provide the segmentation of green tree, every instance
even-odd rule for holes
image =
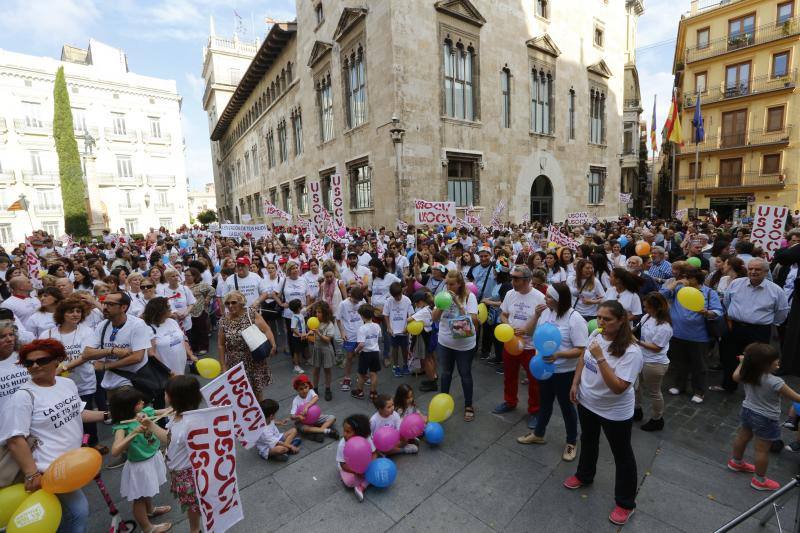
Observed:
[[[74,134],[70,102],[63,67],[59,67],[56,76],[54,88],[54,108],[53,131],[58,158],[61,190],[65,221],[65,233],[77,236],[86,236],[90,234],[85,198],[85,193],[80,156]]]
[[[207,225],[218,220],[216,213],[212,210],[205,210],[200,212],[197,216],[197,220],[203,225]]]

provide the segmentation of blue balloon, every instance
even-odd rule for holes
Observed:
[[[432,445],[438,445],[443,441],[444,437],[444,432],[443,428],[440,423],[434,422],[428,422],[425,428],[424,433],[424,437],[427,442]]]
[[[800,402],[792,402],[792,406],[794,407],[795,412],[795,416],[796,416],[800,415]]]
[[[397,472],[397,468],[393,461],[387,458],[379,458],[370,462],[365,475],[366,479],[371,485],[382,488],[386,488],[392,484],[396,478]]]
[[[162,262],[164,265],[168,265],[169,263],[169,257],[165,256],[162,256]]]
[[[181,239],[180,238],[179,243],[180,248],[187,248],[189,244],[188,239]]]
[[[618,240],[619,243],[621,247],[623,247],[627,245],[629,241],[627,237],[627,236],[622,235]]]
[[[219,273],[221,271],[221,267],[220,265],[216,265],[214,268],[214,272],[217,273]]]
[[[558,327],[550,323],[546,323],[537,326],[533,336],[533,342],[538,354],[549,356],[556,352],[561,343],[561,334]]]
[[[531,373],[537,380],[541,381],[548,380],[553,374],[556,366],[552,363],[547,363],[542,355],[536,355],[530,360],[529,367]]]

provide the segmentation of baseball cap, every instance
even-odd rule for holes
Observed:
[[[491,254],[491,250],[488,246],[484,245],[478,249],[478,254],[485,253],[492,255]]]
[[[414,304],[418,303],[420,301],[425,300],[427,294],[424,290],[420,290],[415,292],[414,292],[411,299]]]
[[[282,257],[278,259],[278,263],[282,265],[286,264],[288,261],[288,259],[283,257]]]
[[[309,263],[307,262],[303,262],[301,265],[301,269],[304,270],[309,270]]]
[[[444,265],[440,263],[434,263],[432,267],[432,268],[440,271],[443,273],[447,273],[447,267]]]
[[[242,256],[242,257],[237,258],[236,263],[240,265],[245,265],[249,266],[251,263],[250,259],[246,256]]]
[[[292,382],[292,385],[295,390],[302,384],[306,384],[310,385],[310,380],[307,375],[303,374],[302,374],[295,377]]]
[[[358,257],[358,254],[354,251],[350,250],[352,251],[348,252],[347,257]]]

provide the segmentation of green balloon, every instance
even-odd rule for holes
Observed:
[[[448,292],[444,291],[436,295],[434,301],[436,307],[441,310],[445,311],[451,308],[452,302],[452,295]]]
[[[588,333],[590,334],[597,329],[598,325],[596,319],[591,319],[587,324],[588,329]]]
[[[697,257],[692,257],[688,258],[687,263],[697,268],[700,268],[702,264],[700,259]]]

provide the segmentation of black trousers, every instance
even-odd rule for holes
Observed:
[[[594,479],[599,452],[599,441],[601,428],[609,443],[614,458],[616,470],[615,483],[615,501],[617,505],[625,509],[632,509],[636,507],[635,500],[638,478],[635,458],[631,443],[632,418],[624,421],[612,421],[598,415],[579,404],[578,409],[581,431],[581,440],[580,453],[576,476],[583,484],[591,484]]]
[[[733,373],[738,365],[738,361],[737,356],[741,354],[746,346],[754,342],[766,343],[770,342],[772,327],[771,325],[765,325],[749,324],[737,321],[733,321],[732,326],[722,340],[720,344],[720,358],[723,369],[723,373],[721,386],[727,391],[732,392],[737,389],[737,384],[733,379]]]
[[[494,348],[494,358],[498,360],[502,359],[503,348],[503,344],[495,338],[494,331],[497,324],[490,324],[488,321],[481,326],[481,346],[480,353],[485,357],[489,356],[493,346]]]

